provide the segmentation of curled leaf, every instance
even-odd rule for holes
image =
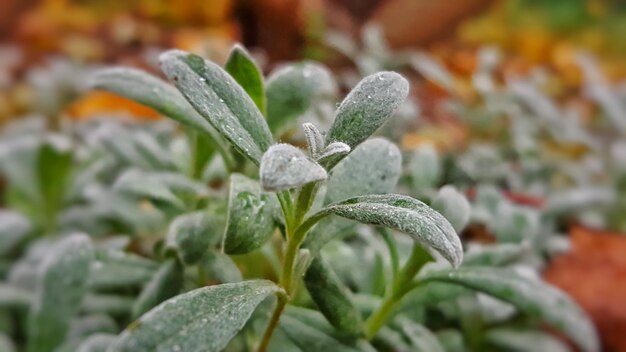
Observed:
[[[302,186],[309,183],[326,179],[327,175],[325,169],[313,160],[308,157],[299,149],[287,144],[276,144],[269,148],[267,152],[263,155],[260,168],[260,177],[262,186],[265,190],[277,192]]]

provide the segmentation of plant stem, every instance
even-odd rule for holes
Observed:
[[[264,334],[258,349],[259,352],[266,352],[272,337],[274,331],[278,325],[281,316],[283,312],[288,301],[288,297],[284,295],[279,295],[277,298],[277,304],[274,310]]]
[[[379,228],[379,231],[381,234],[389,251],[391,261],[393,277],[394,281],[398,274],[399,268],[399,257],[395,240],[390,230],[386,228]]]
[[[365,332],[366,337],[369,341],[374,337],[391,316],[396,305],[412,288],[416,287],[413,281],[414,277],[424,265],[432,259],[429,253],[422,248],[419,244],[414,244],[411,254],[404,266],[395,276],[391,288],[386,294],[381,305],[366,321]]]

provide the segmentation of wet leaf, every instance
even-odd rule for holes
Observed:
[[[409,82],[396,72],[379,72],[365,78],[350,92],[337,109],[334,122],[328,133],[326,143],[343,142],[354,148],[374,133],[393,113],[405,100],[409,91]]]
[[[229,208],[227,219],[227,224],[224,241],[224,251],[229,254],[243,254],[259,248],[270,239],[275,229],[274,215],[279,207],[275,197],[272,193],[263,192],[258,182],[239,174],[232,174],[230,179]]]
[[[432,271],[418,277],[421,282],[443,282],[456,284],[488,294],[513,305],[521,311],[530,316],[541,319],[570,338],[581,350],[590,352],[599,351],[599,342],[592,323],[582,310],[565,294],[557,289],[544,283],[526,278],[512,271],[491,268],[473,267],[452,270]]]
[[[171,351],[202,352],[221,351],[244,325],[257,306],[270,295],[282,291],[274,283],[264,280],[254,280],[237,283],[220,285],[200,288],[180,295],[166,301],[144,315],[138,320],[130,325],[120,336],[115,345],[111,346],[110,351],[130,351],[134,352],[151,351]]]
[[[273,139],[263,116],[252,100],[239,84],[219,66],[196,55],[177,50],[173,50],[162,54],[160,58],[162,70],[181,92],[193,107],[225,138],[242,154],[258,165],[263,154],[272,143]]]
[[[386,226],[409,234],[411,238],[429,250],[439,253],[455,267],[461,264],[463,253],[460,239],[448,221],[441,215],[420,201],[406,196],[391,194],[387,195],[371,195],[356,197],[329,205],[311,217],[322,217],[329,214],[333,214],[367,224]]]

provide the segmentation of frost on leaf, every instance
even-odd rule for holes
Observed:
[[[260,167],[260,177],[263,188],[268,191],[281,191],[299,187],[308,183],[326,179],[327,175],[325,169],[308,157],[299,149],[287,144],[279,144],[271,146],[263,156]]]

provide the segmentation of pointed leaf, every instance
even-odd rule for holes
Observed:
[[[166,239],[165,246],[167,250],[173,250],[185,265],[193,265],[200,261],[208,249],[213,237],[219,236],[217,232],[218,230],[211,216],[205,211],[199,211],[191,213],[184,214],[175,218],[170,225]]]
[[[455,267],[461,264],[463,253],[460,239],[448,221],[441,215],[420,201],[406,196],[390,194],[388,195],[371,195],[356,197],[336,203],[330,205],[311,217],[312,218],[333,214],[367,224],[387,226],[409,234],[413,239],[430,251],[434,251],[440,254]]]
[[[258,165],[262,155],[271,144],[273,139],[263,116],[252,100],[239,84],[219,66],[196,55],[174,50],[162,54],[160,58],[162,70],[181,92],[193,107],[223,136],[242,154]]]
[[[141,70],[129,68],[116,67],[101,70],[95,73],[91,78],[91,85],[93,88],[105,90],[112,92],[152,108],[164,115],[182,124],[211,135],[219,140],[221,139],[207,121],[195,111],[193,107],[188,103],[180,92],[173,86],[155,76]]]
[[[224,251],[229,254],[243,254],[259,248],[269,240],[275,229],[274,215],[279,207],[274,194],[263,192],[258,182],[239,174],[232,174],[230,182],[230,189],[226,232],[224,235]]]
[[[327,144],[338,141],[343,142],[354,148],[374,133],[393,113],[404,101],[408,95],[409,89],[409,82],[396,72],[379,72],[363,79],[348,95],[337,109],[334,122],[330,129],[326,140]]]
[[[277,192],[299,187],[309,183],[326,179],[327,174],[324,168],[308,157],[299,149],[287,144],[276,144],[269,148],[267,152],[263,155],[260,168],[260,177],[262,186],[265,190]]]
[[[237,44],[232,48],[224,68],[246,92],[254,102],[259,110],[264,114],[266,110],[266,101],[263,78],[261,71],[249,54],[243,47]]]
[[[542,282],[531,280],[509,270],[475,267],[468,267],[455,270],[430,271],[419,277],[420,282],[444,282],[456,284],[488,294],[513,305],[526,314],[543,320],[548,323],[571,339],[583,351],[592,352],[599,351],[599,342],[592,323],[582,310],[565,294],[557,289]]]
[[[178,294],[183,286],[183,268],[174,258],[162,263],[159,269],[154,275],[150,281],[144,288],[134,304],[132,311],[132,317],[136,318],[162,302]]]
[[[70,321],[77,312],[87,288],[89,273],[89,268],[94,255],[92,245],[88,237],[84,235],[73,235],[62,240],[53,247],[40,264],[37,277],[34,301],[29,312],[28,331],[28,351],[35,352],[52,350],[62,342],[69,328]]]
[[[116,344],[109,349],[113,352],[120,351],[138,352],[147,351],[164,351],[206,352],[221,351],[244,325],[257,306],[270,295],[280,292],[280,288],[270,281],[262,280],[254,280],[238,283],[204,287],[182,294],[164,302],[144,315],[138,320],[130,325],[120,336]]]
[[[325,96],[334,97],[337,91],[337,87],[329,70],[318,64],[309,62],[298,64],[293,64],[284,66],[272,72],[268,79],[266,88],[267,94],[267,118],[272,132],[277,132],[283,127],[291,121],[306,113],[317,98]]]
[[[313,259],[304,277],[304,283],[311,297],[319,309],[333,326],[340,331],[347,333],[353,336],[358,336],[363,333],[363,323],[361,315],[352,302],[349,289],[344,285],[330,266],[326,263],[322,257],[318,257]]]

